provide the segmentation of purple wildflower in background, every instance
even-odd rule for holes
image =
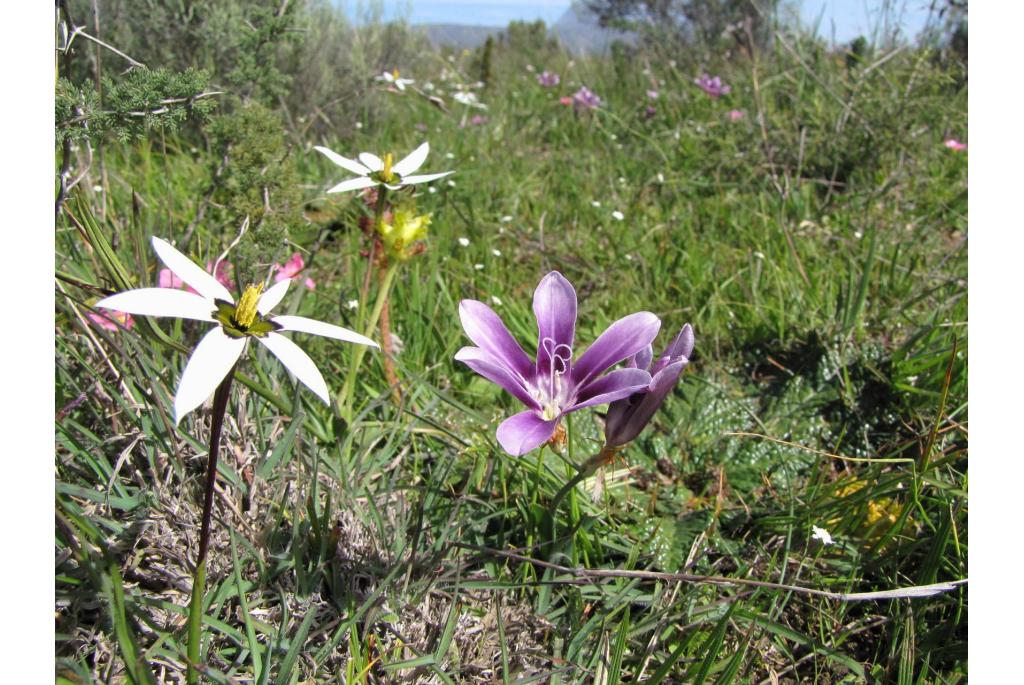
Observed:
[[[645,118],[650,119],[656,116],[657,111],[654,106],[649,105],[645,107]]]
[[[505,389],[529,408],[503,421],[497,429],[497,439],[505,451],[514,456],[522,455],[551,440],[563,415],[577,410],[618,400],[647,389],[651,382],[651,375],[641,368],[622,368],[604,374],[612,366],[631,357],[650,345],[660,328],[660,320],[651,312],[639,312],[615,321],[574,363],[573,354],[577,301],[575,289],[560,273],[553,270],[542,279],[534,294],[533,308],[539,330],[536,362],[531,361],[496,313],[484,303],[467,299],[460,302],[460,317],[466,334],[476,346],[463,347],[454,357],[477,373]]]
[[[487,123],[488,119],[487,117],[478,114],[470,118],[469,124],[472,126],[479,126]]]
[[[545,71],[537,75],[537,81],[541,86],[548,87],[553,87],[559,85],[560,81],[560,76],[556,73]]]
[[[586,109],[595,109],[601,105],[601,98],[595,94],[583,85],[573,96],[573,105],[577,110]]]
[[[646,92],[646,96],[650,99],[658,99],[659,97],[659,92],[656,90],[647,90]]]
[[[706,73],[699,78],[694,79],[694,83],[712,98],[716,98],[730,93],[731,89],[729,85],[723,84],[719,76],[712,78]]]
[[[649,386],[625,398],[615,401],[610,405],[605,422],[605,441],[608,448],[619,447],[635,439],[651,419],[676,384],[693,351],[694,341],[692,327],[686,323],[661,357],[652,363],[653,351],[650,345],[636,353],[627,363],[630,368],[646,369],[653,376]]]

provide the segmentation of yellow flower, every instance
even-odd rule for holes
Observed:
[[[391,224],[382,221],[378,229],[388,257],[400,261],[406,261],[418,251],[410,248],[418,241],[425,239],[430,222],[430,215],[416,215],[414,211],[402,209],[396,209]]]

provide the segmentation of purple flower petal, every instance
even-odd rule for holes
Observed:
[[[475,372],[503,388],[524,404],[539,410],[540,407],[520,378],[510,371],[501,363],[493,359],[488,353],[477,347],[464,347],[455,354],[455,360],[463,362]]]
[[[653,358],[653,348],[651,345],[647,345],[646,347],[639,351],[627,360],[627,366],[631,368],[637,368],[645,370],[649,369]]]
[[[552,271],[543,278],[534,293],[533,309],[538,325],[539,336],[536,368],[539,375],[549,375],[553,370],[562,373],[566,371],[571,360],[577,309],[577,298],[573,286],[558,271]],[[552,367],[553,357],[556,363]]]
[[[577,386],[584,386],[593,378],[615,364],[622,361],[636,353],[651,343],[656,336],[660,327],[660,320],[651,312],[639,312],[615,321],[591,346],[580,358],[572,369],[572,377]]]
[[[633,368],[618,369],[596,379],[578,391],[577,402],[569,411],[574,411],[584,408],[604,404],[625,398],[639,391],[646,390],[652,382],[650,374],[645,370]]]
[[[460,302],[460,316],[463,327],[468,337],[495,361],[503,365],[511,372],[517,375],[524,385],[527,378],[533,378],[533,365],[529,358],[512,336],[498,315],[484,303],[467,299]]]
[[[666,366],[682,357],[688,360],[692,353],[694,346],[694,337],[692,328],[690,324],[685,324],[679,333],[656,363],[651,367],[640,367],[643,368],[649,368],[652,375],[657,373]]]
[[[516,414],[502,422],[497,429],[497,439],[505,451],[514,456],[519,456],[526,453],[548,441],[554,433],[558,422],[557,418],[546,422],[532,410],[527,410]]]
[[[636,438],[651,419],[676,384],[688,361],[683,358],[661,369],[653,378],[647,391],[638,393],[613,403],[610,407],[606,417],[605,428],[606,444],[611,447],[623,445]]]

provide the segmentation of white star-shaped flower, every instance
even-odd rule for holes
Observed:
[[[415,81],[411,79],[400,78],[398,70],[395,70],[391,72],[383,72],[380,76],[376,77],[376,80],[385,82],[396,87],[400,91],[404,91],[406,85],[411,85],[415,83]]]
[[[358,175],[358,177],[344,181],[329,189],[326,193],[332,193],[363,189],[383,184],[387,189],[396,190],[407,185],[424,183],[450,175],[453,171],[430,174],[413,175],[423,164],[429,152],[429,143],[425,142],[399,162],[393,164],[393,155],[389,153],[385,154],[383,159],[374,154],[365,152],[358,154],[358,161],[346,158],[325,147],[318,146],[314,148],[340,167]]]
[[[202,404],[232,370],[243,352],[249,339],[254,338],[276,356],[289,371],[326,403],[330,401],[327,385],[312,359],[280,331],[297,331],[375,347],[380,347],[369,338],[341,327],[300,316],[270,316],[270,312],[282,301],[291,280],[281,280],[264,292],[261,286],[248,286],[236,304],[230,291],[212,276],[164,240],[154,237],[151,242],[157,254],[169,269],[197,292],[166,288],[142,288],[113,295],[97,302],[95,306],[146,316],[166,316],[211,322],[219,324],[203,337],[187,362],[174,398],[175,423]]]
[[[825,529],[812,525],[812,539],[819,540],[824,546],[830,545],[834,543],[833,539],[829,532]]]

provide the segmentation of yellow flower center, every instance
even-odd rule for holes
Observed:
[[[393,157],[392,153],[386,153],[383,160],[384,164],[381,174],[384,182],[388,183],[392,181],[394,177],[394,173],[392,171],[393,161]]]
[[[245,289],[236,306],[235,318],[235,322],[244,329],[252,325],[257,316],[257,305],[261,297],[263,288],[263,284],[253,285],[249,284]]]

